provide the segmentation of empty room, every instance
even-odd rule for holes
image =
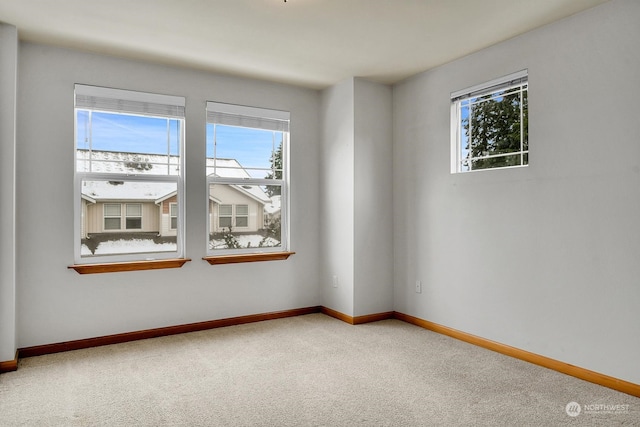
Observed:
[[[636,0],[111,0],[0,0],[0,426],[259,426],[640,425],[640,151],[635,102],[640,96],[640,2]]]

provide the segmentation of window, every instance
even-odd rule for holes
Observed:
[[[232,226],[232,205],[219,205],[219,228],[221,229],[226,228],[230,229]]]
[[[208,255],[234,254],[288,251],[288,172],[289,112],[209,102],[207,106],[206,159],[206,170],[208,193]]]
[[[184,234],[177,221],[183,210],[183,197],[184,98],[179,97],[81,85],[75,85],[75,146],[76,158],[75,181],[75,260],[77,264],[177,258],[183,258]]]
[[[451,121],[452,125],[452,156],[451,173],[497,168],[528,166],[528,80],[527,69],[490,82],[452,93]]]
[[[236,227],[248,227],[248,218],[249,212],[248,205],[236,205],[236,210],[235,223]]]
[[[178,207],[177,203],[170,203],[170,229],[175,231],[178,227]]]
[[[121,230],[121,204],[104,204],[104,230]]]
[[[126,204],[126,230],[135,230],[142,229],[142,204]]]

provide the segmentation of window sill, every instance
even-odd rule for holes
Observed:
[[[174,268],[180,268],[187,262],[192,260],[187,258],[180,258],[178,259],[170,259],[143,261],[138,261],[114,263],[86,264],[77,264],[69,266],[68,269],[73,269],[80,274],[89,274],[115,272],[146,270]]]
[[[253,253],[249,254],[227,255],[203,257],[202,259],[208,262],[212,265],[240,263],[253,262],[268,261],[285,260],[289,258],[289,256],[295,254],[295,252],[271,252],[267,253]]]

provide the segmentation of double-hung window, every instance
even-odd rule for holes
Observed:
[[[207,255],[215,255],[288,251],[288,174],[289,112],[211,102],[207,102],[206,155],[207,202],[208,210],[208,230]]]
[[[75,260],[77,264],[175,258],[183,258],[184,238],[183,219],[184,205],[184,115],[185,99],[181,97],[82,85],[75,85]]]
[[[528,78],[527,69],[489,82],[455,92],[451,94],[451,172],[455,173],[495,168],[527,166],[529,149],[528,140]]]

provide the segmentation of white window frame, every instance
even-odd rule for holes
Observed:
[[[124,203],[124,231],[131,230],[139,231],[143,230],[143,207],[142,203]],[[129,219],[133,219],[138,217],[140,220],[140,228],[129,228],[127,221]],[[129,215],[129,206],[138,206],[140,210],[140,215]]]
[[[177,230],[178,228],[178,204],[172,201],[169,205],[169,229],[172,230]],[[173,220],[175,217],[175,222],[176,224],[174,228],[173,224]]]
[[[74,112],[74,190],[74,258],[76,264],[113,263],[144,260],[155,260],[184,258],[185,236],[183,219],[184,215],[185,113],[184,113],[186,101],[184,97],[76,84],[74,90],[75,107]],[[178,230],[176,238],[177,251],[155,252],[140,252],[125,254],[95,255],[85,257],[81,256],[82,186],[83,181],[111,181],[136,182],[175,183],[177,191],[178,219]],[[88,171],[79,171],[76,146],[78,126],[77,119],[79,110],[87,110],[91,112],[103,112],[179,120],[178,163],[170,165],[178,171],[171,174],[169,165],[172,157],[167,153],[166,174],[140,173],[103,173]],[[122,212],[127,206],[121,206],[121,229],[126,231],[126,212]]]
[[[451,174],[503,169],[519,168],[528,166],[528,161],[524,164],[524,156],[528,156],[529,150],[524,148],[523,143],[524,132],[522,128],[523,124],[523,119],[522,103],[521,101],[520,121],[521,125],[520,140],[520,150],[506,154],[490,155],[473,158],[474,160],[520,155],[520,164],[516,165],[464,170],[462,165],[466,158],[462,153],[462,141],[464,130],[462,124],[462,104],[465,100],[511,89],[517,90],[518,87],[520,92],[528,91],[528,70],[526,69],[493,80],[451,93]]]
[[[289,199],[289,176],[290,112],[277,110],[223,103],[208,101],[206,105],[207,124],[231,126],[282,132],[282,179],[238,178],[224,178],[211,174],[206,177],[206,188],[207,206],[209,206],[210,188],[212,184],[220,184],[244,186],[254,185],[258,186],[277,185],[281,186],[280,218],[281,226],[280,247],[254,247],[234,249],[209,249],[209,237],[213,230],[211,230],[211,222],[207,220],[206,247],[208,256],[251,253],[286,252],[290,250],[289,229],[289,214],[290,210]],[[214,145],[215,143],[215,125],[214,127]],[[206,217],[210,217],[210,211]]]
[[[235,215],[234,218],[234,222],[236,229],[241,228],[248,228],[249,226],[249,205],[247,204],[238,204],[234,205],[234,211]],[[246,225],[238,225],[238,218],[242,218],[246,219]],[[246,207],[246,214],[240,214],[239,212],[239,208],[241,207]]]
[[[105,232],[120,231],[122,228],[122,203],[104,203],[103,206],[103,229]],[[107,219],[115,219],[116,217],[118,220],[118,228],[107,228]],[[110,206],[118,206],[118,215],[112,215],[107,213],[107,211]]]
[[[225,228],[233,228],[233,205],[229,204],[222,204],[218,205],[218,229],[222,230]],[[229,220],[229,224],[228,226],[224,225],[221,224],[221,220],[224,218]],[[229,213],[225,212],[223,216],[222,212],[223,208],[227,209],[228,208],[229,209]]]

